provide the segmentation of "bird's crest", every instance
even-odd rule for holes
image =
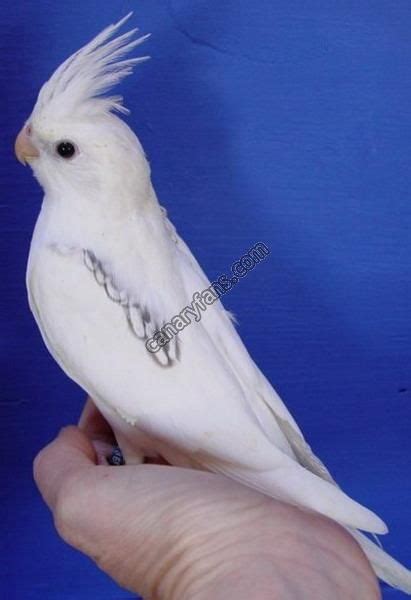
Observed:
[[[34,115],[46,113],[61,116],[74,113],[99,114],[117,110],[127,114],[128,110],[123,106],[121,95],[105,97],[103,94],[119,83],[125,77],[131,74],[135,65],[148,59],[149,55],[135,58],[124,58],[126,54],[146,40],[150,34],[132,39],[138,29],[136,28],[116,37],[112,37],[130,17],[132,13],[129,14],[116,23],[107,27],[86,45],[76,52],[61,64],[41,89],[33,113]]]

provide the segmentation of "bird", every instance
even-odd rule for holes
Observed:
[[[112,428],[127,464],[138,464],[150,458],[162,457],[170,464],[219,473],[271,497],[326,516],[346,528],[363,548],[379,578],[411,595],[411,573],[365,534],[385,534],[388,528],[379,516],[344,493],[320,459],[314,454],[287,407],[250,356],[239,335],[231,314],[225,310],[218,296],[196,318],[192,318],[173,336],[164,334],[184,308],[193,304],[199,293],[214,288],[159,203],[151,181],[150,166],[137,136],[120,116],[127,113],[122,97],[110,91],[149,56],[130,57],[130,53],[149,37],[139,35],[137,27],[123,33],[119,32],[132,13],[106,28],[62,63],[41,88],[34,107],[15,141],[15,155],[24,164],[29,164],[45,194],[31,241],[26,276],[29,304],[48,350],[65,373],[88,393]]]

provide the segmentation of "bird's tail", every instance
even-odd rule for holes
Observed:
[[[371,563],[376,575],[382,580],[391,586],[411,595],[411,571],[405,567],[368,538],[364,535],[356,530],[348,529],[359,544],[365,553]]]

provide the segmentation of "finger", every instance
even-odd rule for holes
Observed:
[[[110,426],[98,410],[95,405],[92,399],[88,397],[82,412],[77,426],[90,438],[96,440],[96,439],[103,440],[111,444],[115,442],[114,435]]]
[[[108,465],[107,457],[111,455],[113,446],[115,443],[115,437],[110,426],[95,405],[92,399],[88,396],[79,420],[78,427],[91,439],[97,458],[98,465]]]
[[[170,464],[166,459],[161,456],[157,456],[159,457],[145,457],[144,459],[144,463],[147,464],[151,464],[162,465],[171,466],[171,462]]]
[[[56,439],[44,448],[35,458],[33,469],[34,478],[45,501],[53,511],[60,491],[64,483],[68,477],[85,468],[95,465],[97,461],[96,453],[90,440],[81,430],[73,426],[62,429]]]

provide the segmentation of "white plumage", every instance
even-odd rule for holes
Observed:
[[[146,351],[145,341],[192,300],[193,293],[211,285],[186,245],[176,234],[157,202],[144,152],[132,131],[112,111],[125,111],[120,96],[100,96],[127,75],[142,58],[123,58],[148,36],[134,39],[135,30],[113,37],[128,17],[109,27],[62,64],[43,87],[23,135],[31,151],[16,150],[29,161],[46,194],[33,237],[27,272],[30,305],[48,349],[64,371],[89,393],[112,426],[128,463],[139,462],[143,456],[161,455],[171,463],[219,472],[273,497],[320,512],[350,529],[368,554],[379,577],[411,593],[411,573],[354,529],[385,534],[386,527],[379,517],[344,494],[319,459],[314,456],[288,410],[247,353],[227,313],[218,301],[204,313],[200,322],[189,327],[155,356]],[[69,143],[74,155],[61,157],[58,146]]]

